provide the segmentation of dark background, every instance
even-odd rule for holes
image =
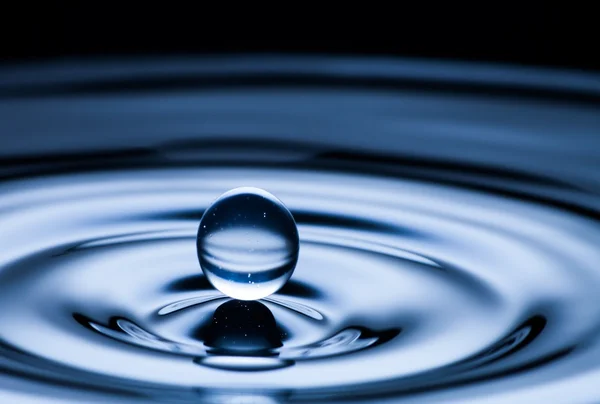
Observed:
[[[595,13],[576,4],[551,5],[542,3],[513,4],[502,2],[459,6],[426,1],[408,7],[405,2],[377,3],[325,3],[287,3],[261,9],[231,3],[216,11],[211,3],[189,3],[163,2],[158,4],[142,3],[126,6],[100,2],[53,2],[49,5],[27,4],[18,11],[4,10],[2,17],[0,62],[10,64],[28,63],[63,58],[84,58],[222,54],[227,53],[292,53],[396,56],[493,62],[590,70],[600,70],[598,17]],[[184,4],[197,4],[193,8]]]

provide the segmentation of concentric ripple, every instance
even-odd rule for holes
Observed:
[[[600,250],[598,149],[600,89],[591,78],[548,75],[547,82],[515,70],[504,76],[492,69],[473,69],[480,75],[460,74],[465,65],[441,72],[380,61],[372,64],[310,62],[261,65],[244,59],[192,65],[189,71],[217,82],[189,81],[185,90],[163,93],[131,84],[127,93],[112,93],[111,80],[143,74],[130,66],[104,73],[91,70],[69,78],[59,74],[43,87],[16,74],[9,81],[31,85],[21,94],[0,77],[0,123],[2,131],[31,134],[27,143],[19,137],[0,151],[7,156],[0,166],[0,371],[0,384],[19,394],[77,400],[84,398],[131,401],[151,399],[181,402],[252,402],[477,401],[483,397],[492,402],[593,402],[600,398],[596,388],[600,366]],[[276,293],[258,301],[234,301],[213,288],[201,271],[196,254],[197,223],[215,198],[230,189],[246,186],[262,188],[284,201],[297,221],[301,252],[292,279]],[[164,79],[188,70],[175,63],[171,75],[155,70],[158,87],[164,89]],[[231,83],[214,72],[230,72],[237,80]],[[88,88],[88,73],[103,80]],[[266,71],[282,83],[261,81]],[[64,145],[63,154],[52,154],[58,142]],[[87,141],[80,134],[102,134]],[[300,70],[302,81],[291,80]]]
[[[406,180],[300,170],[194,168],[184,169],[136,170],[24,180],[5,184],[0,208],[2,228],[20,230],[3,234],[0,306],[10,308],[1,312],[2,338],[5,348],[28,355],[38,370],[53,364],[99,378],[108,377],[134,384],[237,391],[258,390],[273,396],[289,390],[299,397],[356,396],[390,390],[400,392],[496,377],[522,369],[556,360],[594,335],[600,324],[600,306],[595,304],[600,278],[596,265],[600,258],[596,244],[600,231],[596,224],[565,212],[495,196]],[[211,288],[198,267],[195,251],[196,219],[222,190],[250,183],[284,197],[297,219],[303,251],[292,281],[279,293],[260,302],[235,302]],[[587,363],[584,356],[569,358],[574,369]],[[68,377],[57,371],[53,378]]]

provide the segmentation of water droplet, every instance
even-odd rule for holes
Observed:
[[[197,243],[199,261],[205,275],[212,285],[226,295],[239,300],[255,300],[271,295],[280,289],[292,275],[297,262],[299,250],[299,239],[296,224],[290,211],[275,196],[261,189],[248,187],[230,190],[218,198],[204,213],[199,227]],[[250,276],[254,282],[248,283]]]

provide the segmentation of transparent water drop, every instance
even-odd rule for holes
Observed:
[[[231,190],[223,194],[205,211],[199,226],[197,241],[197,251],[201,267],[209,282],[222,293],[239,300],[255,300],[271,295],[280,289],[290,278],[296,266],[299,250],[299,237],[295,221],[291,213],[281,201],[268,192],[258,188],[244,187]]]

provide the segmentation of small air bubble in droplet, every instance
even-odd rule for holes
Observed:
[[[299,239],[296,224],[291,213],[280,200],[271,194],[259,188],[244,187],[231,190],[219,197],[205,212],[200,223],[197,240],[197,251],[201,267],[209,282],[216,288],[230,297],[241,300],[253,300],[265,297],[279,290],[290,278],[296,266],[299,250]],[[260,276],[249,282],[250,270]],[[269,220],[259,221],[255,220],[261,214]]]

